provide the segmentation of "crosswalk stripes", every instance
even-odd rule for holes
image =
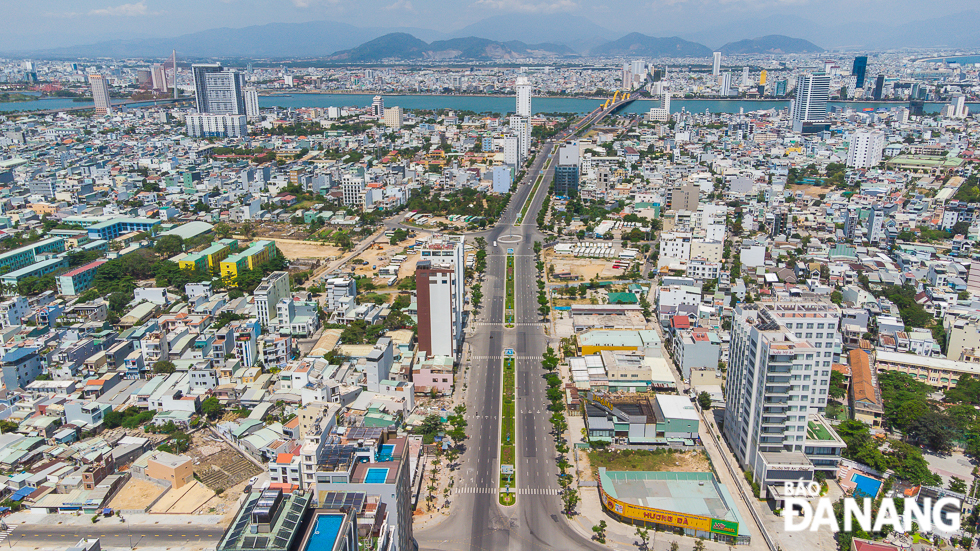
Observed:
[[[522,322],[512,323],[508,324],[504,322],[474,322],[469,325],[476,327],[497,327],[511,325],[517,327],[529,327],[540,326],[544,324],[541,322]]]
[[[4,523],[0,532],[0,544],[7,539],[17,526],[18,525],[9,525]]]
[[[505,356],[495,355],[493,356],[473,356],[469,358],[472,360],[490,360],[503,359]],[[514,356],[515,359],[520,360],[540,360],[540,357],[530,356]]]
[[[457,487],[453,489],[453,494],[492,494],[497,492],[496,488],[486,487]]]
[[[556,488],[517,488],[515,492],[519,495],[560,495],[561,490]],[[455,487],[452,494],[493,494],[498,492],[497,488],[485,487]]]

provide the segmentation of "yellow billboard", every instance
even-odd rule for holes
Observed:
[[[712,532],[735,537],[738,533],[737,523],[698,515],[691,515],[635,505],[621,501],[610,496],[600,487],[600,496],[607,509],[614,512],[618,515],[630,519],[701,531],[706,532]]]

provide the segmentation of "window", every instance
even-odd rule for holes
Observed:
[[[806,328],[808,329],[812,329],[814,328],[814,324],[812,323],[807,323]]]
[[[825,325],[824,323],[818,323],[817,325],[817,329],[824,329]]]
[[[806,334],[806,338],[809,339],[813,338],[813,333],[811,332],[807,332]]]
[[[816,338],[818,339],[822,339],[823,337],[823,333],[818,332],[817,334],[816,332]]]
[[[796,325],[796,329],[803,329],[803,324],[801,323],[797,323]]]

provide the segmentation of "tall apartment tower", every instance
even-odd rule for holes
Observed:
[[[717,51],[713,53],[712,76],[716,77],[720,75],[721,63],[721,59],[722,53]]]
[[[418,311],[418,338],[419,350],[423,350],[429,354],[456,357],[460,350],[462,339],[462,322],[464,291],[464,241],[462,237],[446,237],[425,245],[420,252],[421,259],[416,268],[416,280]]]
[[[812,480],[814,470],[836,469],[844,443],[828,425],[823,424],[820,415],[826,405],[834,349],[827,350],[828,343],[840,341],[837,335],[838,309],[830,303],[801,302],[738,305],[733,324],[727,385],[725,389],[726,408],[724,434],[742,467],[752,472],[754,479],[759,482],[764,498],[769,484],[781,485],[783,480]],[[827,431],[812,429],[818,424]]]
[[[792,104],[793,131],[807,133],[826,129],[827,109],[827,103],[829,99],[830,76],[822,73],[800,75],[797,79],[796,96]]]
[[[153,64],[151,71],[151,84],[154,91],[165,92],[168,90],[168,84],[165,66],[162,64]]]
[[[516,115],[520,117],[531,117],[531,94],[532,88],[528,78],[522,75],[517,78],[515,86],[516,88]]]
[[[277,310],[276,306],[281,299],[289,296],[290,291],[289,276],[288,272],[280,271],[273,272],[262,280],[254,293],[255,303],[258,321],[264,327],[268,327],[277,315]]]
[[[528,118],[514,115],[510,117],[509,123],[511,128],[518,139],[520,152],[522,160],[527,158],[530,150],[531,134],[531,124]]]
[[[372,111],[372,116],[379,118],[383,118],[385,109],[384,104],[384,100],[382,96],[378,95],[373,98],[371,107]]]
[[[249,122],[257,121],[261,119],[259,107],[258,94],[257,90],[254,88],[246,88],[244,91],[245,111],[246,117]]]
[[[856,88],[862,89],[865,87],[867,62],[868,60],[867,56],[856,56],[853,62],[852,70],[852,74],[856,79]]]
[[[856,131],[851,135],[846,162],[847,166],[857,168],[870,168],[878,165],[882,159],[882,155],[885,144],[885,137],[883,132],[864,129]]]
[[[873,90],[872,95],[873,100],[877,101],[881,100],[883,92],[885,77],[884,75],[878,75],[875,81],[875,85]]]
[[[108,85],[106,78],[102,75],[98,74],[89,75],[95,107],[95,111],[97,115],[104,115],[111,114],[112,110]]]
[[[194,79],[196,107],[199,113],[222,115],[246,115],[246,108],[244,92],[244,78],[240,72],[221,68],[220,64],[196,64],[192,66]]]

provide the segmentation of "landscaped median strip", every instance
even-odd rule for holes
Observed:
[[[515,438],[515,410],[516,406],[514,391],[516,364],[516,358],[512,355],[507,355],[503,361],[501,420],[500,433],[501,437],[499,453],[500,463],[500,487],[499,501],[501,505],[513,505],[516,501],[515,447],[513,442]]]
[[[505,325],[510,328],[514,327],[515,317],[515,307],[514,303],[515,287],[515,265],[513,253],[509,251],[507,256],[506,265],[505,290]]]
[[[544,173],[546,172],[554,157],[551,157],[545,164],[536,180],[534,185],[523,207],[520,215],[514,225],[519,226],[521,225],[532,202],[536,194],[537,190],[543,179]]]

